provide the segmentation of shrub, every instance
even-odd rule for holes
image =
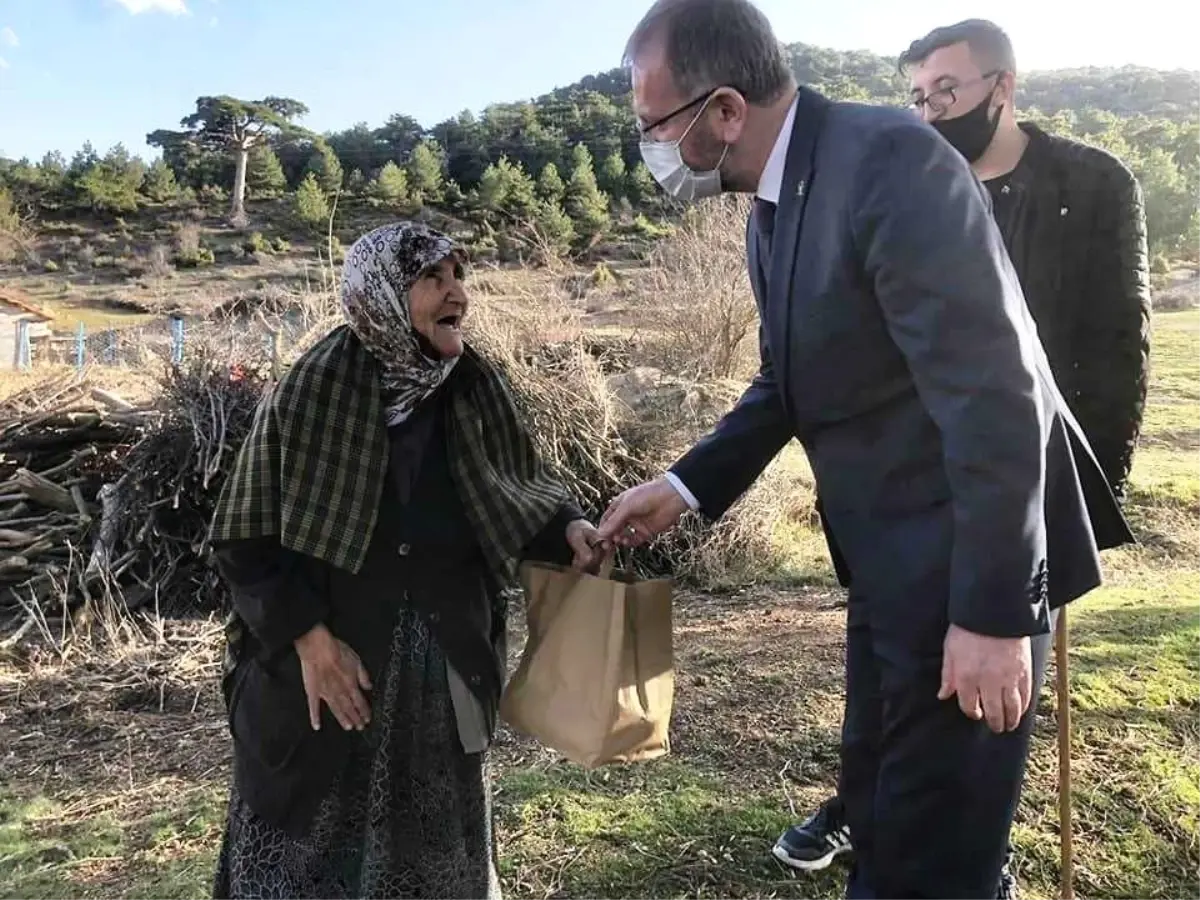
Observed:
[[[345,249],[337,235],[333,235],[330,240],[322,256],[329,256],[332,263],[339,264],[344,262],[346,253]]]
[[[223,187],[216,185],[204,185],[200,190],[198,196],[198,201],[202,206],[211,208],[222,207],[229,203],[229,196],[227,191]]]
[[[212,250],[202,245],[199,227],[191,223],[184,223],[178,227],[176,235],[176,251],[173,258],[174,263],[177,268],[197,268],[215,263],[215,257]]]
[[[553,276],[541,276],[527,271],[479,279],[473,286],[474,305],[467,324],[472,343],[504,371],[513,388],[514,397],[544,458],[593,516],[600,514],[610,499],[629,486],[652,477],[713,424],[734,403],[744,386],[736,381],[697,383],[644,368],[628,368],[636,348],[625,339],[584,335],[572,304]],[[632,565],[645,574],[671,574],[682,582],[709,588],[732,588],[780,571],[800,553],[812,552],[805,560],[820,564],[822,549],[796,544],[795,535],[813,516],[811,481],[788,460],[778,460],[717,526],[709,526],[690,514],[676,531],[633,555]]]
[[[177,253],[174,259],[174,262],[177,268],[188,269],[201,267],[214,264],[215,262],[215,255],[211,249],[205,247],[201,247],[193,253],[187,254],[181,253]]]
[[[241,247],[246,253],[254,253],[268,255],[273,254],[273,249],[270,241],[265,238],[261,232],[254,232],[244,241]]]
[[[744,235],[749,201],[735,198],[720,198],[689,209],[673,234],[658,245],[652,255],[651,278],[652,304],[648,304],[662,335],[658,361],[666,368],[694,378],[721,378],[748,376],[757,366],[756,324],[758,316],[745,266]]]
[[[170,276],[173,272],[168,249],[163,244],[155,244],[151,248],[147,256],[145,268],[145,274],[158,278],[165,278]]]

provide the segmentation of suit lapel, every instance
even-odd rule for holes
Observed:
[[[789,396],[791,326],[795,264],[801,227],[813,172],[818,138],[831,102],[815,92],[799,88],[796,113],[787,155],[770,256],[766,299],[767,314],[765,320],[778,383],[785,407],[790,411]]]
[[[761,238],[758,232],[758,227],[752,212],[747,221],[746,240],[746,252],[749,276],[760,318],[765,318],[766,310],[766,281],[760,245]]]

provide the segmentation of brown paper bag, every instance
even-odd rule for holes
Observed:
[[[520,662],[501,698],[500,714],[509,725],[589,769],[608,763],[648,760],[667,754],[674,688],[671,581],[643,580],[613,569],[610,559],[596,576],[544,564],[524,564],[520,570],[527,603],[528,636]]]

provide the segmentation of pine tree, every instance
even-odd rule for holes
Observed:
[[[445,179],[442,184],[442,205],[447,209],[453,211],[460,211],[466,201],[466,197],[462,189],[457,182],[452,179]]]
[[[629,171],[627,178],[627,195],[633,205],[641,207],[656,207],[661,199],[661,192],[647,166],[640,162]]]
[[[117,144],[103,158],[98,160],[80,176],[76,184],[82,203],[87,207],[99,211],[113,213],[123,213],[135,211],[138,205],[138,192],[145,176],[145,165],[141,160],[131,155],[122,144]]]
[[[346,180],[345,188],[347,193],[353,196],[361,196],[367,188],[367,180],[363,173],[360,169],[354,169],[350,174]]]
[[[327,225],[330,214],[329,202],[315,175],[311,171],[305,175],[294,196],[294,211],[298,220],[315,231],[321,231]]]
[[[484,172],[477,191],[477,203],[485,213],[492,216],[499,215],[516,222],[529,222],[536,219],[538,212],[538,200],[534,183],[519,163],[512,163],[503,155],[497,162],[489,166]]]
[[[484,171],[481,176],[475,192],[475,203],[486,219],[490,220],[494,215],[499,213],[503,204],[507,187],[503,174],[497,164],[490,164]],[[501,162],[505,161],[502,157]]]
[[[565,196],[565,185],[555,164],[551,162],[545,165],[540,174],[537,185],[538,196],[544,201],[560,206]]]
[[[173,171],[165,161],[160,158],[155,161],[145,173],[141,186],[141,193],[153,201],[163,203],[177,199],[179,188]]]
[[[569,250],[576,237],[574,225],[569,217],[563,210],[559,204],[548,201],[540,201],[535,219],[536,227],[550,249],[555,253],[561,255]]]
[[[373,186],[373,192],[379,199],[392,206],[400,206],[406,204],[409,200],[409,192],[408,177],[405,171],[392,161],[388,161],[381,169]]]
[[[419,204],[435,204],[441,201],[443,184],[443,160],[441,151],[436,142],[427,140],[417,145],[412,151],[406,167],[412,198]]]
[[[319,186],[326,194],[331,195],[337,192],[342,187],[344,176],[341,164],[336,154],[330,146],[322,141],[317,144],[305,170],[315,175]]]
[[[573,168],[565,191],[565,209],[575,226],[579,238],[586,242],[592,242],[605,234],[610,226],[608,199],[599,189],[594,171],[591,153],[584,144],[577,144],[573,152]]]
[[[247,168],[247,188],[252,196],[262,198],[278,197],[287,190],[287,179],[278,156],[270,146],[264,144],[256,147],[250,152]]]
[[[615,152],[608,155],[603,161],[598,178],[600,187],[613,198],[618,198],[626,196],[626,167],[623,157]]]

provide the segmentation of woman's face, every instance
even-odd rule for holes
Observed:
[[[469,303],[463,284],[464,269],[461,261],[452,255],[426,271],[409,290],[410,315],[413,327],[443,359],[459,357],[464,349],[461,329]]]

